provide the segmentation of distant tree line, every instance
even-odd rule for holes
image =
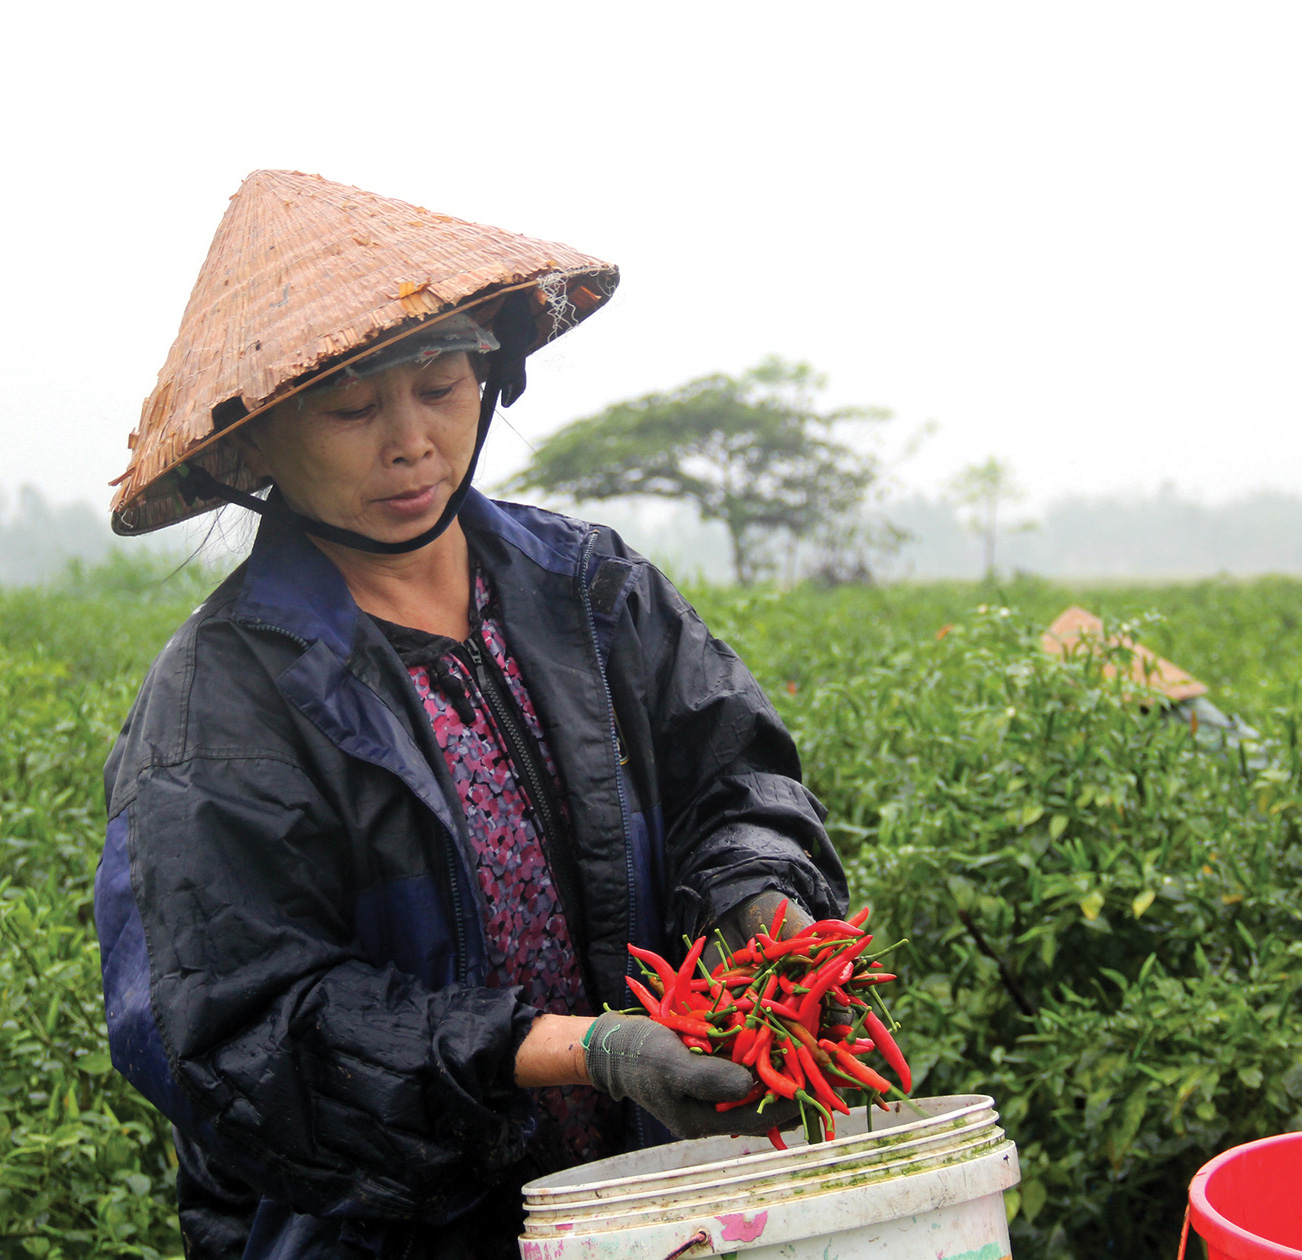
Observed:
[[[1302,573],[1302,496],[1262,490],[1219,504],[1205,504],[1181,495],[1173,486],[1152,495],[1070,496],[1050,502],[1029,530],[1010,531],[1000,536],[997,565],[1002,572],[1023,571],[1059,578],[1192,578],[1221,574]],[[980,577],[983,566],[983,540],[973,535],[949,501],[919,496],[882,505],[884,513],[910,536],[888,566],[889,576],[920,579]]]
[[[1009,465],[993,456],[962,471],[939,497],[883,503],[880,460],[864,444],[865,422],[890,418],[884,408],[822,408],[817,402],[826,380],[809,366],[772,357],[737,377],[716,373],[679,387],[611,405],[596,415],[574,421],[543,441],[505,491],[577,504],[583,513],[624,523],[632,541],[691,575],[749,583],[763,577],[865,582],[882,577],[973,578],[1017,570],[1066,577],[1196,577],[1214,573],[1302,572],[1302,498],[1264,491],[1218,507],[1191,502],[1169,486],[1155,496],[1070,497],[1051,504],[1040,521],[1009,521],[1007,509],[1024,497]],[[646,510],[654,499],[676,506],[677,510]],[[725,538],[729,567],[720,562]]]
[[[1001,574],[1022,571],[1057,578],[1195,578],[1219,574],[1302,573],[1302,496],[1262,491],[1213,506],[1195,501],[1169,487],[1150,495],[1072,496],[1051,502],[1028,529],[1000,524],[996,568]],[[752,520],[742,534],[747,575],[831,581],[974,579],[981,577],[995,555],[979,485],[966,505],[952,487],[945,497],[920,496],[883,500],[869,475],[852,509],[819,515],[810,499],[793,498],[798,534],[783,526],[757,530]],[[53,505],[36,489],[26,486],[10,497],[0,491],[0,586],[39,584],[63,577],[71,560],[95,566],[119,548],[128,557],[164,551],[177,562],[201,545],[207,561],[222,563],[246,549],[254,531],[237,510],[211,540],[207,520],[191,533],[169,530],[148,539],[123,543],[110,533],[105,513],[85,503]],[[722,515],[708,513],[689,497],[645,495],[592,496],[574,506],[572,496],[553,495],[553,501],[620,529],[632,544],[682,578],[729,582],[737,571],[737,540]],[[869,466],[869,459],[847,447],[844,487],[853,487]],[[822,507],[843,502],[834,494],[821,499]]]

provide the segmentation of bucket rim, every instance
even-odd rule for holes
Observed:
[[[993,1124],[998,1124],[999,1116],[992,1096],[983,1094],[959,1094],[912,1100],[919,1105],[964,1100],[951,1110],[860,1134],[846,1134],[820,1146],[827,1150],[842,1150],[851,1143],[864,1142],[887,1131],[896,1136],[926,1126],[955,1123],[973,1112],[991,1110]],[[566,1193],[588,1185],[619,1186],[623,1184],[673,1180],[689,1169],[695,1173],[734,1166],[739,1156],[731,1155],[702,1163],[615,1178],[555,1184],[547,1184],[571,1175],[579,1169],[565,1170],[536,1179],[522,1187],[526,1201],[543,1201],[552,1196]],[[796,1161],[795,1156],[803,1156],[806,1146],[797,1146],[784,1151],[773,1149],[752,1152],[744,1158],[772,1165]],[[610,1159],[579,1166],[581,1170],[588,1171],[626,1156],[615,1156]]]
[[[800,1183],[799,1198],[805,1202],[855,1189],[901,1183],[933,1171],[973,1165],[988,1156],[1014,1148],[1011,1140],[1000,1129],[997,1134],[939,1157],[920,1153],[897,1163],[836,1171],[834,1165],[819,1179]],[[633,1228],[666,1218],[665,1204],[648,1197],[640,1197],[631,1203],[604,1199],[540,1209],[529,1205],[526,1221],[526,1236],[556,1237],[558,1221],[571,1220],[576,1229],[582,1224],[588,1233],[600,1234]],[[720,1184],[718,1193],[681,1202],[683,1211],[717,1217],[734,1212],[760,1212],[792,1200],[792,1181],[778,1181],[770,1174],[768,1186],[756,1185]]]
[[[1212,1206],[1207,1196],[1207,1187],[1210,1180],[1220,1169],[1242,1155],[1245,1151],[1280,1145],[1302,1144],[1302,1131],[1277,1135],[1232,1147],[1213,1158],[1194,1175],[1189,1188],[1190,1223],[1206,1242],[1238,1260],[1249,1258],[1270,1257],[1274,1260],[1302,1260],[1302,1251],[1261,1237],[1232,1222]]]
[[[829,1141],[815,1146],[792,1146],[790,1154],[804,1152],[810,1156],[781,1169],[759,1161],[754,1155],[738,1156],[735,1160],[690,1166],[685,1172],[707,1169],[714,1175],[733,1168],[735,1175],[699,1177],[673,1188],[678,1195],[735,1193],[750,1184],[767,1182],[782,1170],[812,1186],[840,1176],[859,1175],[886,1169],[912,1167],[931,1161],[950,1160],[956,1155],[1002,1142],[1007,1136],[994,1119],[941,1132],[917,1135],[903,1143],[875,1147],[866,1143],[856,1151]],[[542,1199],[527,1195],[525,1201],[532,1214],[569,1213],[580,1211],[628,1209],[666,1193],[666,1187],[661,1183],[631,1187],[611,1181],[577,1186],[587,1198]],[[601,1194],[608,1185],[630,1193]],[[835,1142],[854,1140],[853,1135]]]

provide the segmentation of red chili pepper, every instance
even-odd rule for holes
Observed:
[[[680,1039],[687,1048],[692,1049],[696,1049],[706,1054],[712,1053],[712,1044],[705,1038],[686,1033],[680,1033]]]
[[[842,1042],[839,1047],[857,1056],[865,1056],[875,1048],[875,1043],[869,1038],[860,1034],[852,1045]]]
[[[779,1130],[776,1126],[768,1131],[767,1136],[774,1148],[780,1151],[785,1151],[788,1149],[781,1135]]]
[[[706,1037],[714,1031],[713,1026],[703,1019],[663,1012],[655,1017],[657,1022],[676,1031],[699,1037]]]
[[[746,1055],[754,1041],[756,1036],[756,1030],[744,1025],[741,1030],[733,1041],[731,1056],[734,1063],[742,1064]]]
[[[779,941],[773,941],[767,944],[760,942],[759,948],[762,952],[763,960],[767,962],[775,961],[779,958],[807,950],[809,943],[807,939],[798,936]]]
[[[767,1024],[760,1026],[753,1042],[743,1057],[742,1062],[743,1066],[754,1066],[760,1058],[768,1059],[767,1048],[772,1036],[772,1028]]]
[[[626,978],[626,982],[631,992],[652,1016],[658,1016],[660,1012],[660,1000],[650,993],[647,988],[634,978],[630,976]]]
[[[780,902],[774,913],[772,923],[769,930],[769,935],[776,940],[779,936],[781,928],[784,922],[789,902],[785,896]]]
[[[905,1094],[911,1091],[911,1071],[892,1035],[875,1013],[869,1010],[864,1018],[864,1025],[886,1061],[898,1074]]]
[[[838,1089],[850,1088],[862,1092],[865,1088],[864,1083],[844,1071],[834,1062],[830,1062],[824,1071],[830,1080],[835,1082]]]
[[[800,1018],[807,1028],[814,1029],[822,998],[827,989],[852,975],[852,961],[866,946],[867,940],[862,938],[842,953],[824,963],[810,980],[809,991],[802,999],[800,1007]]]
[[[781,1002],[774,998],[764,1004],[763,1009],[787,1019],[800,1019],[797,1009],[786,1003]]]
[[[830,1086],[820,1070],[808,1046],[801,1044],[797,1047],[797,1054],[809,1084],[820,1101],[833,1111],[839,1111],[846,1115],[850,1114],[849,1108]]]
[[[837,1065],[843,1071],[874,1091],[888,1093],[892,1088],[887,1080],[868,1066],[859,1062],[851,1053],[839,1047],[834,1047],[828,1052],[832,1053]]]
[[[794,1099],[797,1087],[791,1079],[776,1070],[771,1061],[766,1044],[764,1051],[757,1056],[756,1067],[761,1080],[777,1095],[790,1099]]]
[[[852,926],[861,927],[866,922],[870,915],[870,907],[866,906],[846,921]]]
[[[812,934],[820,936],[851,937],[857,937],[862,935],[862,928],[845,921],[837,919],[825,919],[815,922],[812,926]]]
[[[872,974],[865,974],[852,978],[849,984],[853,987],[867,987],[892,981],[897,979],[896,974],[881,972]]]
[[[718,983],[722,984],[726,987],[733,987],[737,985],[748,985],[753,978],[753,973],[748,970],[726,970],[721,972],[716,967],[716,971],[712,974],[712,978]]]
[[[794,1042],[788,1037],[779,1042],[784,1053],[782,1071],[787,1076],[793,1081],[798,1089],[803,1089],[806,1084],[805,1074]]]
[[[628,951],[634,958],[646,963],[654,970],[668,993],[676,978],[676,974],[668,962],[652,951],[629,944]]]
[[[684,1003],[689,1010],[695,1012],[707,1012],[714,1014],[731,1009],[733,1002],[732,997],[720,988],[713,992],[700,993],[690,992],[685,996]]]
[[[806,1045],[812,1050],[818,1048],[819,1042],[810,1031],[797,1021],[783,1022],[790,1036]]]
[[[677,972],[664,1000],[663,1009],[666,1013],[680,1013],[685,1009],[684,1000],[689,991],[689,985],[692,974],[704,948],[706,938],[700,937],[693,943]]]

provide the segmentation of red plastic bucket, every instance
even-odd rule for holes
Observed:
[[[1210,1260],[1302,1260],[1302,1133],[1292,1133],[1256,1141],[1230,1149],[1203,1166],[1190,1184],[1188,1221],[1206,1242]]]

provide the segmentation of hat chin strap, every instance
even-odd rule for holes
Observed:
[[[265,500],[219,481],[201,466],[183,464],[177,470],[182,476],[179,490],[185,502],[218,498],[293,526],[314,537],[363,552],[386,555],[404,554],[423,548],[445,532],[457,516],[470,489],[477,464],[499,401],[510,407],[524,391],[526,383],[525,357],[536,331],[524,293],[509,294],[492,326],[502,348],[492,355],[479,414],[475,446],[466,472],[434,525],[412,538],[401,542],[386,542],[297,513],[287,506],[278,495]]]

